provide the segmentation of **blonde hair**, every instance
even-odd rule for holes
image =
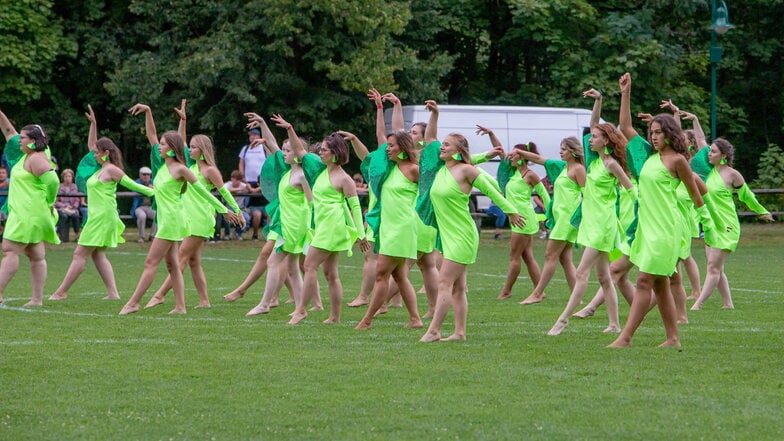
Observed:
[[[576,137],[573,136],[562,139],[561,143],[565,148],[575,159],[578,163],[583,164],[584,162],[584,152],[583,147],[581,143]]]
[[[469,145],[467,139],[462,135],[458,133],[454,132],[447,135],[447,137],[452,137],[456,140],[455,144],[458,149],[458,152],[462,157],[460,161],[467,164],[472,164],[470,154]]]
[[[214,148],[211,140],[208,136],[201,134],[196,134],[191,139],[190,147],[194,147],[200,149],[204,157],[204,161],[207,165],[212,166],[216,166]]]

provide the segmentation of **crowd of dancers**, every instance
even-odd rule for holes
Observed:
[[[454,316],[454,332],[442,340],[464,340],[467,333],[467,267],[475,262],[480,239],[467,202],[474,188],[488,196],[509,218],[511,231],[509,268],[498,299],[509,299],[524,263],[534,288],[520,303],[526,305],[542,302],[559,262],[572,294],[548,335],[560,335],[572,317],[587,318],[604,302],[609,320],[605,333],[620,333],[611,346],[630,346],[633,334],[649,311],[658,306],[667,335],[663,346],[679,346],[678,324],[687,323],[687,298],[681,274],[686,272],[692,288],[693,310],[700,309],[717,288],[725,308],[734,308],[723,264],[738,245],[740,229],[732,192],[766,221],[774,221],[732,166],[734,148],[722,137],[708,144],[695,116],[664,100],[660,105],[673,113],[637,115],[647,123],[647,138],[637,133],[632,124],[630,74],[619,79],[621,94],[619,125],[599,123],[603,94],[591,88],[582,95],[594,100],[590,131],[582,140],[572,136],[561,141],[559,159],[541,157],[533,141],[506,149],[491,128],[477,125],[477,134],[486,135],[493,148],[472,156],[465,136],[455,132],[438,139],[438,103],[425,102],[431,118],[404,131],[402,105],[396,95],[371,89],[367,95],[376,108],[376,149],[371,151],[351,132],[337,131],[312,145],[279,113],[268,119],[287,134],[280,145],[264,118],[247,112],[248,128],[260,130],[267,157],[259,177],[270,220],[261,253],[242,284],[223,298],[230,303],[239,299],[266,273],[262,299],[247,315],[265,314],[278,305],[280,292],[285,284],[295,308],[288,323],[294,325],[307,319],[309,310],[322,309],[318,272],[320,267],[327,282],[330,311],[325,323],[340,322],[344,292],[339,273],[339,255],[357,246],[365,255],[360,293],[348,306],[368,308],[355,329],[366,329],[397,295],[410,314],[406,327],[424,328],[423,318],[432,319],[420,342],[442,341],[441,326],[451,308]],[[88,152],[77,168],[77,182],[83,182],[89,203],[88,216],[64,280],[48,299],[64,301],[91,257],[105,285],[108,299],[120,299],[107,250],[123,242],[124,225],[117,213],[115,192],[118,184],[156,200],[158,230],[148,252],[138,284],[119,315],[137,313],[163,259],[169,275],[146,305],[146,309],[162,304],[171,289],[175,300],[171,313],[186,314],[183,271],[190,268],[200,307],[210,307],[207,280],[201,264],[202,247],[215,230],[215,213],[221,213],[228,222],[242,227],[246,221],[231,194],[225,189],[210,136],[197,134],[186,144],[187,113],[185,99],[178,110],[179,128],[158,136],[150,106],[136,103],[128,112],[144,116],[155,188],[138,184],[124,174],[121,151],[110,138],[99,138],[95,114],[88,105]],[[44,243],[57,244],[55,200],[59,183],[50,161],[47,132],[39,125],[26,125],[18,132],[0,111],[0,126],[6,139],[5,155],[11,170],[0,277],[0,299],[19,265],[19,255],[27,255],[31,266],[31,299],[25,306],[41,306],[47,271]],[[533,239],[540,227],[530,201],[534,192],[543,200],[550,233],[541,270],[533,254]],[[369,194],[369,207],[363,216],[354,179],[343,169],[352,151],[358,157]],[[691,255],[691,243],[703,231],[707,252],[707,274],[700,288],[699,269]],[[415,263],[421,269],[428,311],[420,318],[414,288],[407,275]],[[578,312],[593,268],[600,288],[589,304]],[[543,164],[552,185],[552,197],[527,163]],[[621,328],[616,286],[631,307],[626,324]],[[476,165],[496,158],[500,161],[495,179]],[[384,124],[384,104],[393,105],[390,131]],[[576,269],[571,259],[575,243],[584,249]],[[627,278],[630,269],[638,267],[636,286]],[[692,130],[681,129],[681,118],[693,122]],[[225,204],[209,191],[217,188]]]

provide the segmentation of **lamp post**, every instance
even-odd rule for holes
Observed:
[[[716,107],[717,95],[717,68],[722,56],[723,48],[719,46],[717,41],[718,35],[722,35],[734,26],[729,22],[727,4],[722,0],[720,1],[720,5],[717,4],[717,0],[711,0],[711,11],[712,15],[711,28],[711,37],[710,56],[709,60],[711,64],[711,128],[710,137],[716,139],[716,125],[717,111]]]

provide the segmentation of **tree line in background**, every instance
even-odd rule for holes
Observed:
[[[616,123],[619,103],[617,79],[626,70],[633,75],[632,112],[657,113],[661,99],[671,99],[683,109],[696,114],[708,132],[710,89],[709,41],[710,9],[708,0],[548,0],[255,0],[130,0],[108,1],[86,0],[17,0],[0,6],[0,108],[18,125],[38,122],[51,129],[51,145],[61,164],[73,167],[84,153],[88,124],[83,114],[89,102],[97,112],[101,134],[112,137],[124,151],[128,166],[137,167],[149,161],[142,119],[131,117],[126,110],[137,101],[151,105],[160,131],[177,128],[177,118],[172,109],[184,98],[188,98],[189,132],[211,134],[220,153],[219,164],[226,175],[236,164],[239,147],[247,141],[242,112],[253,111],[263,115],[281,113],[315,140],[337,129],[352,130],[369,142],[373,137],[374,108],[364,95],[369,87],[397,94],[405,104],[422,104],[427,98],[453,104],[591,107],[580,92],[591,87],[606,90],[603,118]],[[771,144],[784,145],[784,48],[780,20],[784,15],[784,1],[730,0],[729,8],[734,29],[718,38],[725,52],[719,71],[718,134],[726,137],[738,148],[736,167],[751,180],[757,175],[758,160]]]

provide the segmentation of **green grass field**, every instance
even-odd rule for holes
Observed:
[[[5,294],[6,302],[0,311],[0,440],[92,439],[175,440],[414,440],[496,439],[577,440],[637,439],[642,440],[784,440],[784,330],[781,326],[784,301],[784,226],[745,226],[742,244],[726,265],[737,310],[724,310],[716,293],[702,311],[690,313],[691,323],[681,327],[682,350],[656,348],[665,337],[657,311],[651,314],[637,333],[632,349],[612,350],[603,348],[615,338],[601,332],[607,323],[603,308],[591,320],[573,320],[561,337],[546,336],[569,296],[559,270],[544,303],[526,307],[516,304],[530,291],[530,281],[521,277],[512,300],[495,300],[507,269],[507,244],[484,232],[478,262],[469,269],[468,341],[426,344],[416,342],[424,331],[402,328],[408,318],[404,309],[392,309],[365,332],[352,330],[365,309],[344,308],[340,325],[322,325],[327,312],[312,313],[304,325],[286,326],[290,305],[277,308],[269,315],[247,318],[243,315],[261,299],[259,284],[244,299],[229,305],[220,298],[240,282],[256,257],[260,242],[235,242],[206,245],[204,256],[213,307],[207,310],[190,308],[186,316],[167,316],[172,303],[123,318],[116,316],[139,277],[147,246],[129,243],[110,253],[124,302],[102,301],[103,286],[93,267],[88,269],[64,302],[46,302],[43,308],[20,308],[29,298],[29,267],[25,258]],[[70,261],[73,244],[49,248],[46,296],[60,283]],[[346,302],[355,296],[361,274],[361,254],[340,259]],[[186,273],[186,295],[189,307],[197,302],[190,278]],[[695,241],[696,256],[704,272],[704,254]],[[536,240],[536,255],[543,257],[544,241]],[[452,332],[452,315],[445,322],[444,334]],[[419,273],[412,272],[412,281],[419,286]],[[425,298],[419,295],[420,310],[424,312]],[[622,303],[622,322],[629,309]]]

